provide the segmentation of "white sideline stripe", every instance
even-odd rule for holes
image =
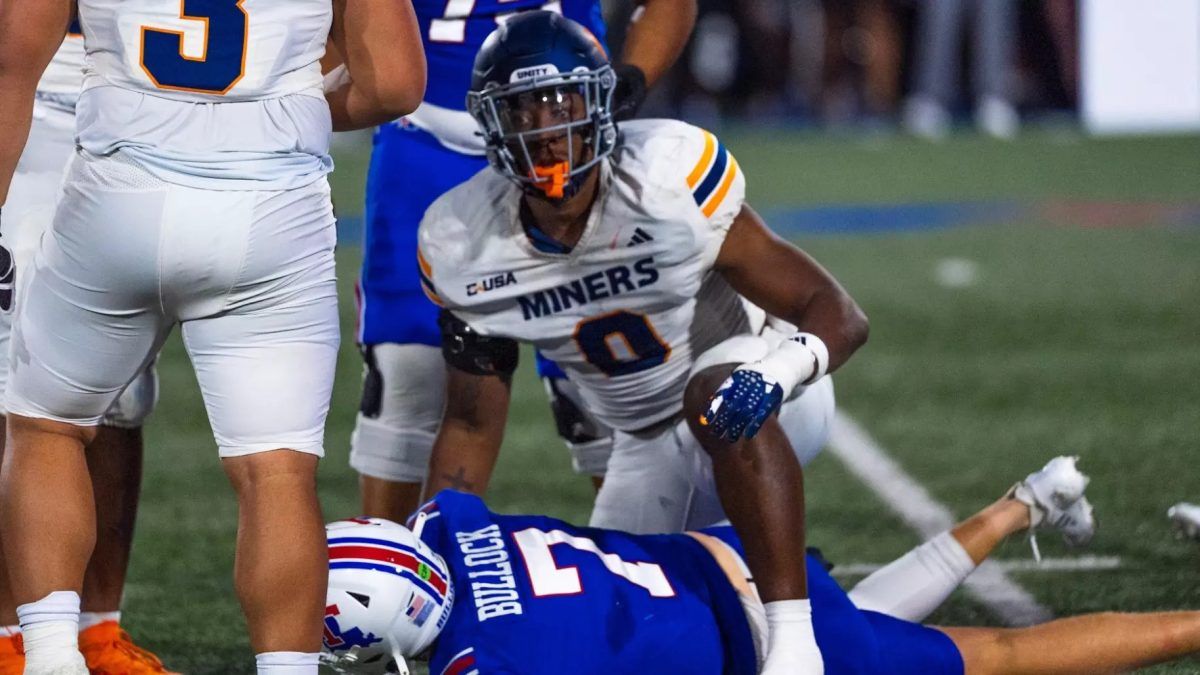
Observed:
[[[994,561],[996,566],[1006,572],[1047,572],[1070,571],[1098,571],[1118,569],[1123,564],[1120,556],[1081,556],[1077,558],[1044,558],[1040,564],[1034,560],[1004,560]],[[859,562],[846,564],[836,563],[831,573],[835,576],[865,576],[880,570],[886,563],[872,563]]]
[[[948,508],[934,499],[923,486],[904,471],[853,419],[838,410],[833,423],[829,449],[849,470],[878,495],[894,511],[925,540],[953,527],[956,519]],[[1053,618],[1053,613],[1039,602],[1027,591],[1009,578],[1001,566],[986,560],[963,583],[967,591],[990,609],[1007,625],[1020,626],[1043,622]]]

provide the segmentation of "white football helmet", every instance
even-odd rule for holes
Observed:
[[[448,619],[453,603],[453,591],[447,567],[443,559],[410,530],[394,522],[375,518],[359,518],[330,523],[326,528],[329,551],[329,580],[323,642],[323,662],[340,672],[369,674],[408,673],[405,659],[420,655],[432,644]]]

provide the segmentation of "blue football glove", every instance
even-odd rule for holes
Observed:
[[[717,436],[734,443],[741,438],[753,438],[768,418],[780,408],[783,398],[783,387],[771,378],[752,368],[742,366],[735,370],[721,385],[710,400],[709,408],[699,421]]]

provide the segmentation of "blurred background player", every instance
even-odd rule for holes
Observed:
[[[591,524],[642,533],[680,531],[690,520],[693,495],[683,453],[694,443],[710,456],[718,503],[703,512],[709,523],[728,517],[748,544],[748,560],[763,590],[772,637],[765,673],[786,672],[817,660],[803,575],[804,503],[801,458],[810,459],[823,447],[833,411],[832,382],[824,376],[840,367],[867,338],[866,317],[837,281],[808,255],[773,235],[745,201],[745,180],[736,161],[711,133],[671,120],[630,121],[617,128],[609,106],[616,81],[606,56],[583,27],[552,12],[533,12],[511,19],[488,38],[476,59],[469,106],[486,138],[491,166],[440,198],[427,212],[419,233],[422,283],[430,297],[442,305],[443,354],[450,367],[445,415],[434,448],[427,490],[464,485],[482,495],[502,444],[519,341],[532,344],[567,371],[590,411],[617,432],[605,479],[597,497]],[[478,290],[480,278],[495,282]]]
[[[24,639],[27,675],[88,673],[76,640],[84,571],[95,544],[95,508],[83,450],[96,436],[96,426],[121,390],[147,367],[175,324],[180,322],[226,471],[239,498],[239,526],[235,579],[260,673],[316,674],[327,559],[315,483],[339,340],[333,251],[335,235],[328,183],[330,131],[371,126],[413,110],[424,88],[424,60],[408,3],[348,3],[344,0],[253,0],[205,5],[205,14],[185,14],[174,0],[85,0],[77,4],[90,66],[77,106],[79,151],[70,168],[53,226],[38,248],[31,278],[22,282],[14,324],[10,382],[6,394],[10,436],[0,488],[0,519],[9,576]],[[6,200],[12,174],[28,134],[37,81],[63,39],[75,2],[45,0],[0,5],[0,203]],[[346,65],[346,78],[326,97],[320,62],[329,39]]]
[[[743,544],[729,526],[683,534],[651,537],[571,525],[545,516],[496,515],[476,497],[445,490],[409,521],[413,530],[382,520],[339,521],[327,527],[331,571],[324,647],[331,661],[347,673],[383,673],[393,657],[404,673],[406,658],[429,658],[431,672],[484,672],[557,673],[656,672],[752,674],[761,672],[766,637],[758,591],[745,566]],[[1058,457],[1016,485],[1007,495],[862,581],[848,593],[841,590],[817,557],[806,558],[816,606],[816,635],[830,672],[942,675],[1018,673],[1066,674],[1122,671],[1200,651],[1200,611],[1082,615],[1024,628],[928,627],[918,624],[1009,535],[1034,527],[1053,527],[1077,542],[1087,541],[1095,525],[1083,490],[1087,481],[1070,457]]]
[[[606,34],[599,0],[415,0],[429,67],[429,83],[423,103],[413,114],[377,129],[367,182],[365,254],[359,288],[359,335],[365,362],[364,394],[352,439],[351,465],[360,475],[363,514],[402,520],[417,507],[444,404],[446,373],[440,354],[441,334],[437,325],[437,307],[421,292],[417,258],[416,230],[426,209],[442,194],[486,167],[485,146],[465,105],[473,61],[481,43],[498,25],[520,11],[543,9],[559,12],[585,26],[603,46]],[[619,79],[614,104],[617,118],[633,117],[651,86],[671,67],[687,43],[696,15],[696,0],[643,0],[634,10],[615,71]],[[539,358],[539,373],[544,379],[559,433],[570,447],[576,471],[595,477],[603,475],[611,447],[610,431],[585,410],[574,387],[554,364]],[[479,279],[483,291],[489,282]]]
[[[995,138],[1013,138],[1019,129],[1019,118],[1013,103],[1011,78],[1018,34],[1017,13],[1018,4],[1009,0],[927,0],[920,3],[916,41],[914,91],[906,106],[904,124],[913,135],[936,140],[943,138],[949,131],[951,115],[948,110],[955,98],[958,82],[962,38],[967,32],[968,19],[973,19],[972,82],[975,94],[975,119],[979,130]]]
[[[84,577],[80,619],[80,645],[91,672],[110,675],[166,672],[156,656],[133,645],[118,623],[137,510],[143,454],[143,423],[157,400],[157,378],[152,364],[131,382],[101,420],[94,440],[86,448],[87,464],[95,495],[97,540]],[[10,185],[1,241],[11,249],[18,281],[28,274],[38,242],[51,223],[66,166],[75,149],[75,106],[83,80],[84,44],[80,27],[73,21],[66,38],[38,83],[30,135]],[[5,634],[0,641],[0,675],[19,675],[25,667],[16,609],[0,557],[0,618]],[[0,313],[0,392],[7,386],[11,312]],[[5,424],[0,420],[0,438]]]

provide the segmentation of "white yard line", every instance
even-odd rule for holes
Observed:
[[[953,527],[957,520],[947,507],[933,498],[923,486],[914,479],[882,449],[860,425],[839,411],[834,421],[829,450],[856,476],[873,491],[925,540]],[[1042,622],[1053,618],[1053,613],[1007,575],[1001,566],[986,560],[964,583],[966,590],[995,613],[1005,623],[1016,626]]]
[[[1041,564],[1032,559],[1024,560],[998,560],[992,562],[1004,572],[1054,572],[1067,571],[1072,572],[1113,570],[1121,567],[1122,561],[1119,556],[1081,556],[1077,558],[1043,558]],[[853,562],[846,564],[838,562],[832,571],[833,576],[866,576],[882,568],[886,563]]]

